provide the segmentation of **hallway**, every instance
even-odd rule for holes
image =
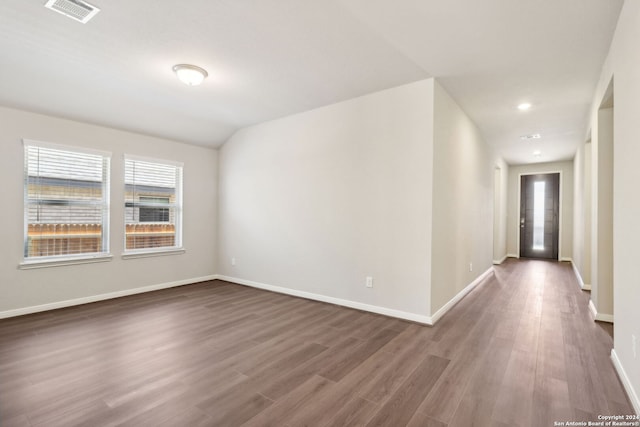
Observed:
[[[457,329],[465,326],[461,319],[469,317],[468,327],[473,327],[466,341],[452,352],[473,351],[474,344],[482,341],[477,352],[477,364],[450,425],[512,425],[551,426],[556,421],[598,421],[598,415],[616,415],[633,413],[610,359],[612,344],[609,325],[593,322],[588,307],[588,294],[579,289],[570,264],[547,261],[510,259],[495,269],[495,278],[491,278],[452,312],[439,327]]]

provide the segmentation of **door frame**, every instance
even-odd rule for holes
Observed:
[[[520,249],[520,231],[521,187],[522,177],[532,175],[559,174],[559,190],[558,195],[559,199],[558,228],[558,261],[563,260],[562,255],[563,219],[563,174],[562,170],[550,170],[546,171],[518,173],[517,191],[517,195],[518,206],[516,226],[517,258],[521,258]]]

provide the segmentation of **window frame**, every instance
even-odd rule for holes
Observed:
[[[128,259],[144,257],[182,254],[186,252],[183,246],[183,217],[184,213],[183,198],[184,172],[184,163],[169,160],[129,154],[124,154],[123,159],[123,178],[124,202],[123,206],[124,210],[123,215],[124,224],[123,231],[123,246],[122,259]],[[174,223],[175,233],[173,246],[166,246],[149,248],[127,249],[127,203],[132,203],[140,209],[141,203],[127,200],[127,192],[126,188],[128,184],[126,179],[127,167],[127,161],[140,162],[169,166],[176,168],[175,203],[161,206],[174,209]],[[138,223],[146,224],[153,224],[153,222],[141,222],[138,215]],[[158,222],[162,224],[171,223],[170,219],[168,222]]]
[[[20,269],[26,269],[99,262],[112,260],[112,255],[110,251],[110,194],[111,152],[97,150],[79,146],[54,143],[23,138],[23,233],[22,261],[18,264]],[[28,256],[29,246],[29,207],[34,203],[29,198],[29,147],[33,147],[63,151],[72,153],[98,156],[102,157],[102,175],[101,180],[102,202],[97,205],[101,207],[101,247],[99,252],[88,252],[73,254],[66,254],[42,256]]]

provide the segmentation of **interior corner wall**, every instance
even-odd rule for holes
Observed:
[[[574,160],[574,212],[573,235],[573,252],[572,257],[573,263],[579,274],[582,282],[586,289],[590,289],[591,279],[591,165],[591,143],[587,142],[580,145],[577,150]]]
[[[508,188],[509,166],[503,159],[497,159],[495,164],[494,195],[494,219],[493,259],[493,264],[500,264],[508,256],[507,247],[507,220],[508,198]]]
[[[431,311],[435,313],[453,299],[480,275],[492,267],[493,260],[493,237],[494,171],[496,162],[492,152],[482,138],[476,126],[440,85],[436,81],[434,102],[433,199],[433,231],[431,273]]]
[[[584,234],[582,239],[583,243],[583,265],[582,270],[579,270],[582,276],[583,281],[585,285],[591,286],[591,274],[592,252],[591,240],[592,228],[592,143],[590,141],[584,145],[584,173],[583,177],[584,181],[583,192],[583,230]]]
[[[430,315],[429,289],[431,250],[431,203],[433,116],[433,78],[353,99],[240,130],[220,150],[219,190],[219,272],[222,277],[237,282],[346,305],[374,308],[425,317]],[[373,288],[364,287],[366,276],[373,277]]]
[[[213,276],[216,272],[215,257],[216,236],[215,232],[217,188],[216,182],[217,150],[209,149],[123,131],[6,108],[0,106],[0,138],[2,145],[0,160],[0,174],[3,184],[4,205],[0,212],[0,221],[2,225],[2,244],[0,248],[0,317],[66,305],[75,301],[86,301],[97,296],[113,294],[125,294],[139,288],[165,285]],[[17,269],[22,260],[24,244],[23,227],[24,215],[23,138],[38,140],[111,152],[111,193],[110,238],[113,261],[78,265],[70,265],[24,270]],[[183,197],[184,201],[183,232],[185,254],[123,260],[120,256],[124,249],[124,153],[184,162]]]
[[[509,169],[507,236],[508,252],[510,256],[519,257],[519,240],[520,180],[520,176],[526,174],[561,172],[560,197],[561,209],[559,244],[559,260],[572,260],[573,240],[573,228],[574,190],[573,177],[574,169],[573,160],[564,162],[554,162],[523,165],[511,165]]]
[[[613,285],[613,264],[614,260],[613,237],[613,154],[614,146],[613,133],[614,121],[613,116],[614,112],[612,108],[598,109],[594,121],[598,122],[594,125],[595,133],[592,143],[592,185],[591,198],[592,202],[591,211],[592,216],[591,233],[592,261],[591,266],[591,299],[599,316],[614,316]]]

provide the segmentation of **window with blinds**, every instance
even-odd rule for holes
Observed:
[[[25,140],[24,189],[25,208],[24,259],[30,261],[107,255],[109,250],[108,234],[109,216],[109,184],[110,154],[40,142]]]
[[[152,160],[125,155],[125,252],[139,252],[158,251],[181,248],[182,204],[182,164],[158,160]]]

